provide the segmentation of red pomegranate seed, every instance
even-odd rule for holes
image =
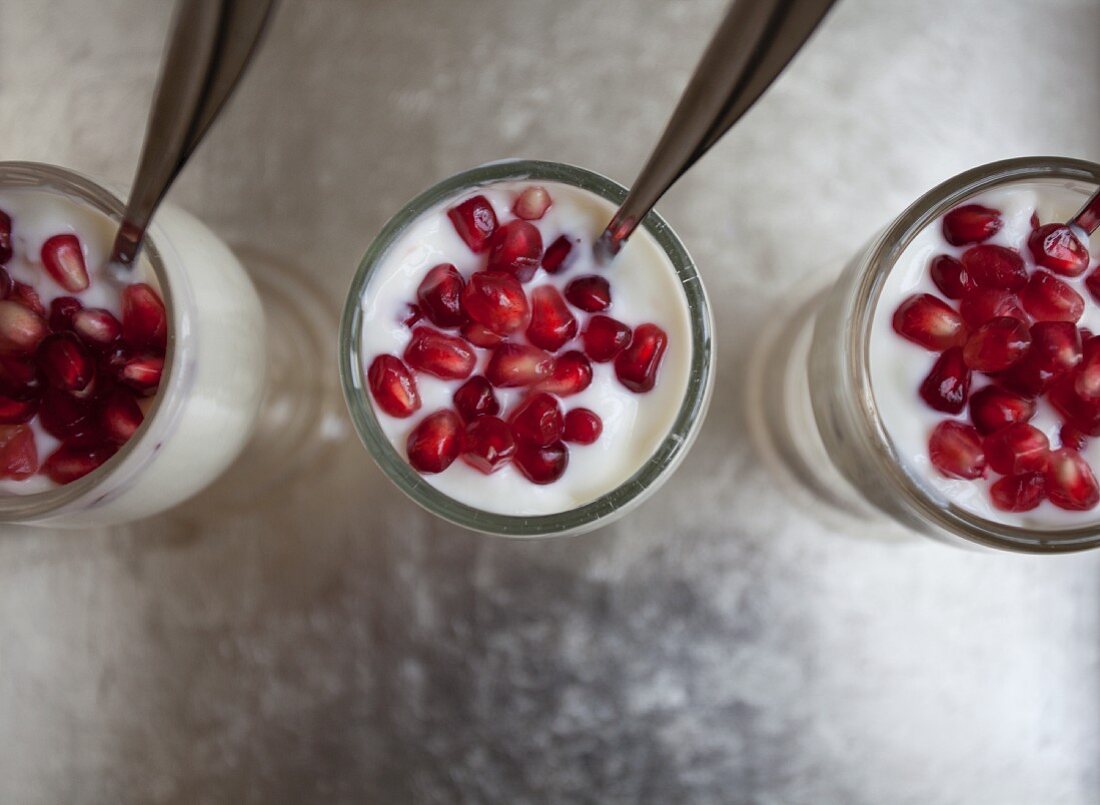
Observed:
[[[1015,512],[1023,512],[1035,509],[1042,501],[1046,494],[1044,476],[1040,473],[1026,473],[1002,478],[996,481],[990,489],[991,497],[994,507],[1002,511]]]
[[[1047,268],[1054,272],[1066,276],[1077,277],[1087,269],[1089,262],[1089,251],[1074,234],[1069,227],[1063,224],[1051,223],[1036,228],[1029,236],[1028,247],[1037,265]]]
[[[1087,510],[1093,508],[1100,499],[1100,488],[1090,467],[1083,457],[1072,449],[1062,448],[1051,453],[1045,475],[1046,492],[1049,499],[1055,506],[1069,510]]]
[[[585,354],[592,360],[599,363],[603,363],[611,361],[631,342],[632,332],[628,326],[610,317],[602,315],[595,315],[590,318],[586,328],[582,334],[582,340]]]
[[[93,432],[95,428],[90,401],[80,399],[61,391],[50,389],[44,393],[39,412],[39,422],[47,433],[62,441],[68,441]]]
[[[475,354],[466,341],[456,336],[448,335],[424,326],[419,326],[413,330],[411,339],[403,355],[405,363],[411,368],[431,374],[444,379],[463,379],[470,376],[476,363]]]
[[[1013,475],[1029,472],[1040,472],[1045,469],[1050,449],[1049,441],[1044,433],[1028,423],[1014,423],[986,437],[983,443],[983,449],[989,466],[995,471],[1003,475]]]
[[[552,198],[544,187],[537,185],[533,185],[524,189],[517,198],[513,206],[513,212],[518,218],[529,221],[541,219],[552,204]]]
[[[527,221],[515,220],[500,227],[494,237],[489,254],[487,266],[488,271],[502,271],[512,274],[522,283],[530,280],[538,269],[543,250],[541,234],[537,227]]]
[[[533,483],[540,485],[550,484],[558,480],[564,473],[568,465],[569,453],[565,444],[559,441],[547,446],[539,446],[527,444],[520,444],[516,450],[515,463],[522,473]]]
[[[526,327],[530,319],[530,309],[528,300],[518,280],[510,274],[502,272],[478,272],[470,277],[463,295],[463,305],[471,320],[500,335],[508,335]]]
[[[564,421],[563,441],[586,445],[594,443],[602,433],[602,421],[596,413],[586,408],[575,408],[566,413]]]
[[[23,397],[40,395],[42,388],[42,384],[39,369],[32,356],[14,354],[8,355],[0,354],[0,388],[11,395]]]
[[[1078,329],[1082,343],[1083,344],[1094,336],[1093,332],[1089,329],[1084,327],[1079,327]]]
[[[42,472],[57,484],[66,484],[85,476],[100,466],[113,456],[117,449],[114,445],[83,446],[64,444],[46,459],[42,466]]]
[[[0,477],[18,480],[26,479],[38,471],[38,455],[33,430],[28,426],[20,424],[0,427]]]
[[[1032,274],[1026,287],[1021,291],[1020,296],[1024,309],[1037,321],[1064,321],[1077,322],[1083,314],[1085,304],[1083,298],[1066,283],[1046,271],[1038,270]]]
[[[569,310],[562,296],[555,287],[547,285],[537,287],[530,293],[531,322],[527,330],[527,337],[530,342],[551,352],[555,352],[576,336],[578,327],[576,319]]]
[[[934,467],[945,476],[966,479],[976,479],[984,476],[986,472],[986,459],[982,449],[981,437],[975,428],[954,420],[945,420],[937,425],[929,438],[929,456]]]
[[[1024,356],[1031,344],[1031,337],[1028,327],[1018,319],[1007,317],[998,317],[990,320],[974,330],[968,339],[962,352],[966,365],[975,370],[985,372],[996,372],[1003,371],[1017,362]]]
[[[516,437],[519,442],[545,446],[561,439],[564,425],[562,410],[556,398],[548,393],[536,392],[520,402],[510,415],[508,421]]]
[[[1019,291],[1027,284],[1027,274],[1023,259],[1015,250],[1002,246],[983,244],[968,249],[961,255],[961,261],[967,273],[979,287],[1003,289],[1013,291]]]
[[[485,475],[493,473],[512,460],[517,447],[512,430],[507,423],[495,416],[482,416],[468,424],[462,438],[462,460]]]
[[[115,342],[121,337],[122,325],[115,316],[105,309],[97,308],[78,310],[72,317],[72,326],[74,331],[86,342],[96,347],[103,347],[108,346]]]
[[[630,343],[615,359],[616,376],[625,387],[636,393],[644,393],[650,391],[655,385],[659,369],[667,344],[667,334],[655,324],[648,323],[641,325],[635,329]]]
[[[461,326],[466,320],[466,314],[462,307],[462,294],[466,284],[454,265],[446,263],[436,266],[429,270],[418,287],[417,296],[420,311],[434,324],[442,328],[452,328]]]
[[[117,388],[104,399],[100,412],[101,426],[104,434],[110,441],[122,444],[129,440],[143,421],[143,414],[140,407],[132,394],[123,389]]]
[[[424,418],[409,435],[406,446],[409,463],[416,470],[425,474],[439,473],[448,468],[458,456],[461,449],[463,427],[458,415],[452,411],[444,409],[435,412]]]
[[[19,304],[43,318],[46,316],[46,310],[38,294],[33,287],[24,283],[18,281],[14,281],[12,291],[9,297],[10,300]]]
[[[85,389],[91,381],[95,372],[94,361],[83,344],[77,336],[69,332],[59,332],[47,336],[41,343],[36,352],[36,359],[47,381],[52,387],[65,391],[79,391]]]
[[[1093,437],[1100,436],[1100,400],[1090,400],[1082,398],[1075,390],[1075,379],[1073,374],[1068,374],[1054,381],[1047,395],[1047,399],[1067,424],[1086,435]]]
[[[996,234],[1003,226],[1000,211],[976,204],[966,204],[950,211],[943,217],[942,228],[945,239],[952,245],[960,246],[984,241]]]
[[[41,249],[41,258],[43,265],[52,278],[63,288],[71,293],[85,290],[90,284],[81,244],[78,238],[72,234],[60,234],[52,237],[45,241]]]
[[[486,370],[486,376],[492,385],[498,387],[519,387],[532,385],[548,378],[553,371],[554,359],[550,354],[541,349],[529,345],[504,342],[494,349]]]
[[[461,333],[463,337],[473,345],[488,349],[495,347],[503,341],[503,336],[498,334],[476,322],[467,322],[462,328]]]
[[[12,228],[10,216],[0,209],[0,265],[6,264],[11,258],[13,254],[11,230]]]
[[[163,303],[153,288],[143,282],[126,286],[121,295],[123,338],[130,346],[153,349],[163,351],[167,343],[167,315]]]
[[[13,397],[0,394],[0,423],[5,425],[26,423],[32,419],[39,409],[39,399],[35,397]]]
[[[394,417],[403,418],[410,416],[422,406],[415,379],[410,371],[400,359],[390,354],[384,354],[376,357],[370,365],[367,376],[368,386],[377,405],[386,413]]]
[[[483,195],[478,195],[464,201],[448,211],[448,216],[460,236],[474,253],[481,253],[487,249],[490,241],[497,229],[497,218],[489,201]]]
[[[569,282],[565,289],[565,298],[576,307],[586,312],[594,313],[604,311],[610,308],[611,304],[610,286],[607,280],[597,275],[586,275],[575,279]]]
[[[1085,434],[1070,424],[1063,424],[1059,431],[1059,438],[1061,446],[1067,448],[1075,450],[1079,452],[1085,449],[1087,442],[1087,438]]]
[[[9,272],[0,266],[0,299],[8,299],[14,290],[14,281]]]
[[[1100,339],[1090,338],[1082,344],[1082,359],[1074,375],[1074,389],[1079,396],[1086,400],[1100,400]]]
[[[145,396],[149,395],[155,392],[160,383],[164,362],[163,358],[155,355],[139,355],[126,361],[118,372],[119,381]]]
[[[48,321],[49,329],[54,332],[58,332],[72,329],[72,324],[75,313],[83,308],[83,304],[79,299],[69,296],[60,296],[51,301]]]
[[[565,235],[560,236],[547,247],[542,259],[542,266],[547,273],[555,274],[566,268],[566,260],[570,254],[573,244]]]
[[[0,351],[8,353],[31,354],[47,334],[47,326],[42,317],[17,302],[3,299],[0,303]]]
[[[1076,367],[1082,358],[1082,346],[1077,328],[1070,322],[1038,322],[1031,327],[1032,344],[1026,355],[998,378],[1006,388],[1028,396],[1037,396],[1045,391],[1056,378]]]
[[[975,392],[970,398],[970,418],[979,433],[987,435],[1014,423],[1027,422],[1035,415],[1036,405],[1034,400],[1010,392],[993,385],[989,385]]]
[[[500,405],[491,385],[485,377],[478,375],[472,377],[456,390],[453,396],[453,401],[457,412],[466,422],[470,422],[477,418],[485,416],[496,416],[500,411]]]
[[[405,309],[399,320],[407,327],[411,328],[423,318],[423,312],[417,304],[406,304]]]
[[[901,303],[893,317],[893,328],[901,336],[929,350],[940,351],[956,346],[962,346],[966,339],[966,329],[959,314],[943,301],[929,294],[919,294],[910,297]]]
[[[550,377],[539,384],[537,390],[544,391],[560,397],[568,396],[581,392],[591,384],[593,375],[591,364],[589,360],[581,351],[571,350],[555,358],[553,371]]]
[[[1094,300],[1100,303],[1100,267],[1099,267],[1085,278],[1085,285]]]
[[[977,287],[959,260],[947,255],[939,255],[932,260],[930,266],[930,275],[939,290],[949,299],[960,299]]]
[[[931,408],[948,413],[960,413],[966,405],[971,378],[971,373],[964,360],[962,349],[955,347],[944,352],[938,357],[929,373],[919,388],[920,395]]]
[[[1018,319],[1029,325],[1030,321],[1019,304],[1017,297],[1010,292],[1000,289],[977,288],[962,298],[960,305],[961,316],[968,327],[975,328],[996,317],[1010,317]]]

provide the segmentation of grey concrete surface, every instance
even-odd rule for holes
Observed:
[[[234,513],[213,514],[202,502],[131,527],[67,534],[7,528],[0,539],[0,802],[13,803],[366,802],[664,802],[1054,805],[1100,802],[1100,602],[1097,555],[1039,558],[964,552],[921,542],[893,547],[836,533],[787,498],[753,453],[743,428],[743,372],[755,333],[797,284],[829,271],[918,193],[966,167],[999,158],[1048,152],[1100,160],[1100,5],[1094,0],[841,0],[836,12],[767,98],[660,205],[698,259],[717,311],[721,379],[703,436],[675,478],[641,509],[610,528],[573,540],[515,543],[464,533],[432,519],[398,496],[350,437],[337,442],[293,483]],[[241,93],[172,195],[232,242],[260,245],[301,263],[333,306],[339,305],[361,252],[385,219],[409,197],[448,173],[492,159],[522,155],[576,162],[629,182],[657,134],[722,6],[721,0],[478,0],[415,2],[286,0],[268,43]],[[170,5],[163,0],[0,0],[0,158],[47,160],[126,183],[132,174]]]

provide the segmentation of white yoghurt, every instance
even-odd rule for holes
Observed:
[[[614,213],[614,205],[591,192],[564,184],[541,182],[502,183],[467,191],[429,210],[406,229],[379,262],[362,298],[364,320],[362,339],[364,370],[377,355],[388,353],[401,357],[411,334],[401,320],[427,270],[440,263],[452,262],[465,277],[484,267],[485,254],[473,254],[448,219],[446,211],[464,198],[480,193],[490,201],[501,225],[515,218],[510,209],[519,192],[534,183],[547,188],[554,202],[541,220],[531,222],[540,229],[545,248],[562,234],[582,240],[572,248],[566,269],[553,276],[540,269],[524,287],[526,292],[547,283],[561,290],[576,276],[601,273],[611,284],[612,307],[605,313],[633,327],[648,322],[658,324],[668,334],[668,344],[655,387],[649,393],[635,394],[618,383],[612,363],[592,363],[594,381],[581,393],[560,398],[563,413],[579,406],[591,409],[603,419],[603,433],[593,445],[569,444],[569,465],[562,478],[548,485],[533,485],[512,463],[487,476],[458,459],[443,473],[423,476],[424,481],[455,500],[488,512],[520,516],[559,513],[584,505],[617,488],[641,468],[669,433],[687,392],[691,358],[690,316],[687,301],[670,260],[648,232],[639,228],[609,269],[595,266],[590,248]],[[453,406],[452,394],[465,381],[444,381],[418,371],[415,376],[422,402],[421,409],[408,418],[395,418],[374,407],[383,432],[403,457],[408,434],[428,413]],[[522,389],[494,389],[505,419],[526,391]],[[475,374],[483,374],[491,351],[480,350]],[[590,315],[570,306],[582,333]],[[565,345],[558,354],[581,347],[579,338]],[[525,340],[517,333],[511,340]]]
[[[876,408],[898,456],[903,459],[906,471],[933,496],[988,520],[1019,527],[1062,528],[1100,521],[1100,507],[1084,512],[1065,511],[1044,500],[1035,510],[1020,513],[1004,512],[991,505],[990,488],[1001,476],[991,471],[986,479],[964,480],[944,477],[931,463],[928,453],[928,438],[936,425],[951,416],[932,409],[920,398],[917,390],[938,356],[899,336],[892,328],[892,316],[901,302],[913,294],[928,293],[944,299],[927,270],[931,259],[942,253],[957,257],[969,247],[950,246],[942,235],[941,218],[913,239],[889,273],[875,311],[870,346],[870,372]],[[965,201],[1001,210],[1004,227],[986,243],[1018,249],[1031,272],[1035,267],[1027,246],[1033,211],[1043,223],[1066,221],[1076,213],[1087,197],[1061,184],[1029,182],[988,191]],[[1089,269],[1076,278],[1060,276],[1086,300],[1085,312],[1078,325],[1100,334],[1100,307],[1085,287],[1083,279],[1096,269],[1100,242],[1093,236],[1089,249],[1092,259]],[[1045,433],[1054,449],[1060,446],[1061,419],[1045,397],[1038,401],[1037,412],[1029,423]],[[1100,472],[1100,439],[1090,439],[1082,454],[1095,471]],[[990,382],[983,373],[972,372],[971,395]],[[970,424],[969,406],[955,418]],[[957,310],[957,301],[945,300]]]

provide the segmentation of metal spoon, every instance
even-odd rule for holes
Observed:
[[[256,50],[261,35],[273,12],[275,0],[179,0],[176,10],[151,110],[139,165],[125,212],[111,252],[110,264],[116,278],[125,280],[139,251],[148,225],[165,194],[221,110]]]
[[[734,0],[696,68],[660,140],[627,196],[600,239],[598,251],[609,256],[616,254],[640,222],[672,184],[696,162],[754,103],[795,55],[836,0]]]

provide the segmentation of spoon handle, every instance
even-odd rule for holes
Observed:
[[[172,183],[217,116],[253,54],[274,6],[274,0],[179,0],[171,30],[149,119],[138,169],[121,225],[113,246],[110,262],[127,268],[133,264],[152,216]]]
[[[1090,235],[1100,227],[1100,190],[1098,190],[1085,204],[1071,220],[1070,224],[1081,228],[1086,234]]]
[[[614,254],[671,185],[699,159],[752,106],[798,51],[836,0],[734,0],[696,68],[659,142],[603,236],[606,247]]]

